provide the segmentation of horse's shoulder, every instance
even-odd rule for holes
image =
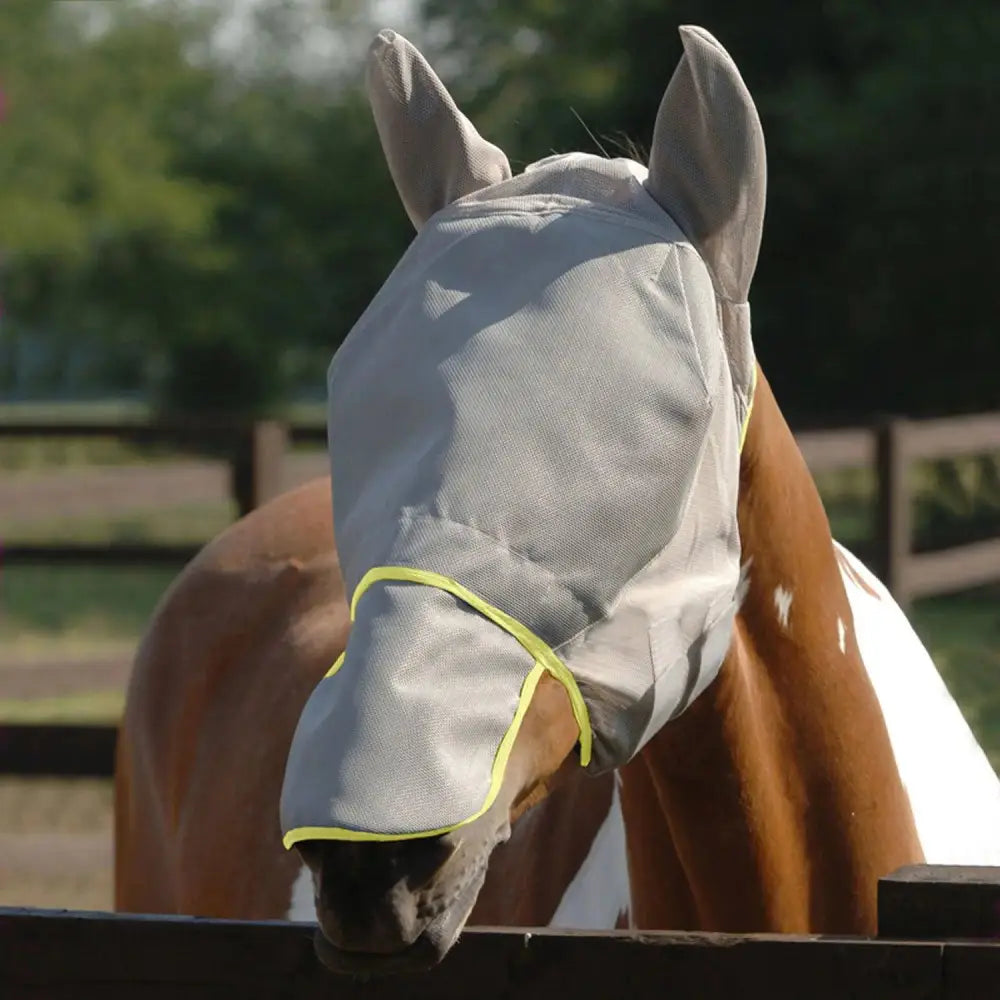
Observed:
[[[206,712],[245,711],[251,702],[303,701],[345,645],[349,619],[331,525],[329,479],[318,479],[281,496],[234,523],[208,543],[181,572],[159,601],[138,647],[132,672],[125,724],[126,732],[140,732],[162,757],[171,754],[167,743],[190,743],[207,730],[202,725]]]
[[[320,478],[289,491],[234,522],[205,545],[198,555],[179,573],[154,610],[139,649],[140,662],[162,647],[187,647],[188,656],[203,657],[207,647],[225,637],[231,644],[252,635],[259,645],[261,627],[272,617],[279,628],[284,620],[273,612],[280,610],[293,617],[295,605],[312,607],[316,586],[325,591],[324,609],[329,609],[337,621],[344,593],[333,535],[329,478]],[[310,601],[302,601],[306,590]]]

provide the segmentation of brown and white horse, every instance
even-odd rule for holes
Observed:
[[[288,748],[305,701],[346,645],[350,624],[331,521],[331,483],[317,480],[273,501],[223,532],[179,575],[154,614],[137,656],[120,735],[116,777],[115,907],[125,911],[253,918],[319,919],[321,955],[333,968],[371,971],[421,966],[442,958],[465,924],[694,930],[864,933],[874,931],[876,879],[899,866],[913,862],[1000,863],[1000,785],[920,642],[881,583],[834,541],[817,491],[763,374],[758,372],[754,407],[741,457],[738,514],[744,569],[742,601],[717,680],[614,775],[588,778],[572,759],[579,732],[563,687],[547,678],[539,685],[517,739],[499,797],[483,818],[449,835],[395,843],[307,843],[291,853],[282,848],[277,808]],[[467,890],[488,860],[485,882],[478,894]],[[509,840],[492,850],[497,830],[510,824]]]

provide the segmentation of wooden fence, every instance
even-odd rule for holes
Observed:
[[[0,998],[77,1000],[238,998],[248,1000],[276,997],[387,1000],[394,998],[551,1000],[555,997],[714,1000],[740,995],[819,1000],[849,996],[861,1000],[993,1000],[1000,995],[1000,870],[921,867],[900,871],[879,882],[879,930],[876,938],[650,933],[605,934],[475,930],[467,932],[445,962],[428,973],[361,982],[327,973],[314,958],[312,925],[0,909]],[[877,568],[899,601],[1000,580],[1000,539],[929,553],[913,553],[909,468],[914,461],[1000,451],[1000,413],[915,423],[895,419],[873,429],[800,433],[796,438],[813,472],[851,466],[874,466],[878,476]],[[262,423],[249,426],[7,424],[0,424],[0,437],[114,437],[140,444],[162,444],[229,456],[232,493],[243,513],[280,492],[282,462],[290,443],[323,444],[325,428]],[[111,774],[116,733],[112,727],[0,726],[0,773],[67,774],[105,776]],[[4,550],[5,562],[183,562],[193,551],[163,546],[93,547],[14,547]]]
[[[913,532],[911,476],[912,464],[919,460],[949,459],[1000,451],[1000,412],[922,421],[891,419],[874,428],[798,433],[796,438],[807,464],[814,473],[845,467],[875,466],[877,481],[875,571],[904,608],[916,598],[966,589],[1000,580],[1000,538],[920,554],[913,552]]]
[[[1000,537],[929,553],[914,553],[910,469],[916,460],[951,458],[979,453],[1000,452],[1000,414],[996,413],[914,422],[895,418],[873,428],[798,433],[796,439],[813,473],[845,467],[873,466],[877,474],[877,527],[872,566],[902,605],[916,598],[968,588],[1000,580]],[[281,492],[283,460],[291,444],[324,445],[327,433],[322,425],[286,424],[270,421],[249,424],[117,423],[0,423],[0,438],[85,438],[112,437],[137,445],[163,445],[226,457],[230,465],[231,492],[240,513],[245,513]],[[118,544],[106,546],[43,545],[35,546],[7,545],[2,554],[5,564],[88,562],[106,564],[167,563],[180,565],[194,555],[197,549],[183,546]]]
[[[725,1000],[740,996],[785,1000],[994,1000],[1000,993],[1000,869],[921,868],[904,869],[879,882],[879,930],[876,938],[724,934],[468,930],[441,965],[429,971],[363,981],[326,972],[313,954],[313,924],[236,921],[0,909],[0,995],[6,1000],[119,1000],[285,999],[454,1000],[554,1000],[559,997],[641,1000]]]
[[[0,724],[0,777],[112,778],[113,774],[118,734],[117,726],[105,724]]]

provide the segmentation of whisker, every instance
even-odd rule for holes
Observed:
[[[595,134],[584,121],[574,107],[570,106],[570,110],[580,123],[595,144],[607,159],[612,159]]]

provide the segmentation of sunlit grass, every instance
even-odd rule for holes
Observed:
[[[1000,773],[1000,586],[960,594],[938,597],[917,602],[910,616],[916,630],[928,648],[949,689],[990,758],[995,769]]]
[[[48,518],[37,520],[26,517],[4,523],[3,536],[5,544],[56,544],[63,542],[100,545],[116,542],[202,545],[226,528],[236,517],[235,504],[229,499],[172,506],[161,509],[147,509],[104,515],[98,513],[79,517]]]
[[[76,469],[91,466],[112,466],[144,464],[177,458],[170,455],[158,455],[147,449],[139,449],[112,437],[76,438],[5,438],[0,434],[0,469],[9,474],[29,473],[52,469]]]
[[[113,436],[77,438],[6,438],[0,432],[0,470],[8,473],[31,472],[98,465],[127,465],[170,462],[182,457],[167,445],[138,447],[119,440]],[[51,423],[60,422],[82,424],[149,420],[151,416],[150,408],[145,404],[134,402],[95,402],[87,403],[0,403],[0,431],[4,421]],[[284,418],[290,422],[325,425],[326,413],[324,402],[291,403],[285,410]]]
[[[62,696],[27,699],[0,699],[0,723],[13,724],[99,724],[117,723],[124,708],[124,691],[99,691]]]
[[[149,413],[149,405],[140,401],[120,400],[101,400],[97,401],[40,401],[0,402],[0,420],[19,421],[77,422],[145,419]]]
[[[62,647],[68,652],[77,647],[135,638],[141,633],[160,597],[181,567],[55,567],[21,566],[0,569],[0,658],[22,642],[37,650],[42,637],[48,637],[54,648]]]

